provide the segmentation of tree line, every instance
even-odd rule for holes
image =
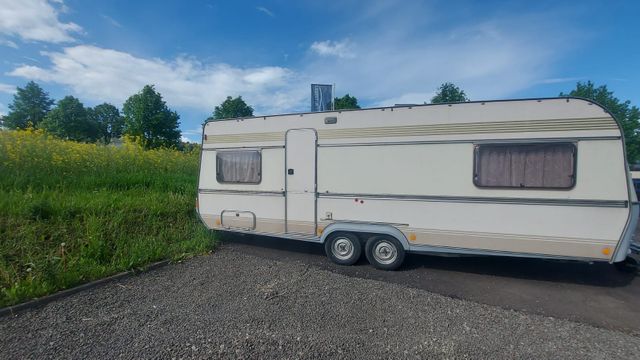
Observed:
[[[146,85],[140,92],[129,97],[123,105],[122,112],[114,105],[105,103],[92,107],[86,107],[75,97],[67,96],[57,102],[53,108],[54,102],[49,96],[37,83],[31,81],[23,88],[18,87],[12,102],[9,106],[10,112],[0,120],[0,125],[12,129],[40,128],[58,137],[76,141],[110,143],[115,139],[125,135],[135,138],[145,148],[171,147],[182,148],[179,116],[176,112],[168,108],[160,93],[156,91],[153,85]],[[621,123],[627,148],[627,158],[631,164],[640,161],[640,110],[628,101],[620,101],[605,85],[597,86],[591,81],[577,83],[576,88],[567,93],[561,92],[558,96],[574,96],[592,100],[602,105]],[[239,96],[235,97],[228,96],[221,104],[215,107],[210,120],[253,116],[254,109]],[[453,83],[447,82],[442,84],[430,100],[431,104],[464,102],[471,101],[464,91]],[[335,97],[334,102],[336,110],[359,109],[358,98],[347,93],[342,97]]]
[[[132,137],[147,149],[162,147],[181,148],[181,133],[179,129],[179,115],[168,108],[161,95],[150,85],[146,85],[140,92],[129,97],[124,103],[122,112],[113,104],[105,103],[92,107],[85,107],[80,100],[72,96],[66,96],[56,103],[50,97],[37,83],[31,81],[22,88],[18,87],[9,108],[10,112],[2,118],[2,126],[11,129],[37,128],[64,139],[82,142],[98,142],[107,144],[124,135]]]
[[[56,103],[42,87],[34,81],[30,81],[23,88],[17,87],[12,103],[8,105],[10,112],[5,116],[0,118],[0,128],[19,129],[36,128],[63,139],[82,142],[95,142],[109,144],[115,139],[125,136],[131,137],[147,149],[164,147],[171,148],[190,148],[181,141],[179,114],[169,108],[159,92],[151,85],[147,85],[139,92],[129,97],[124,103],[121,111],[113,104],[105,103],[92,107],[87,107],[76,97],[66,96]],[[253,116],[253,108],[245,103],[241,96],[235,98],[229,97],[213,110],[212,118],[217,119]]]

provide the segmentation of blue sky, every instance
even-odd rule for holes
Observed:
[[[451,81],[462,87],[473,100],[553,96],[572,89],[577,81],[593,80],[597,84],[607,84],[619,98],[640,106],[640,27],[636,25],[640,14],[640,1],[350,1],[237,1],[203,0],[184,1],[0,0],[0,114],[6,113],[16,86],[22,86],[29,80],[36,80],[57,100],[68,94],[78,97],[89,107],[107,101],[120,107],[126,98],[148,84],[155,84],[171,108],[181,115],[181,127],[185,137],[197,141],[200,124],[227,95],[241,96],[256,109],[256,114],[309,111],[309,83],[335,83],[337,95],[352,94],[366,107],[428,101],[440,83]]]

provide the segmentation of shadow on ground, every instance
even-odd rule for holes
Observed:
[[[408,254],[402,267],[395,272],[399,274],[416,270],[437,270],[523,279],[564,283],[570,283],[606,287],[623,287],[629,285],[638,273],[627,273],[616,270],[614,266],[607,263],[536,259],[492,256],[446,256],[415,254]],[[321,256],[323,262],[330,262],[325,256],[324,248],[321,244],[264,236],[223,233],[222,239],[224,243],[230,244],[234,243],[264,249],[265,255],[274,250],[278,250],[278,256],[269,256],[277,259],[279,256],[282,260],[295,259],[301,259],[300,254],[311,255],[315,257]],[[364,255],[354,267],[366,266],[370,267]],[[382,272],[377,270],[372,268],[376,272]]]
[[[567,319],[640,335],[640,312],[637,305],[640,298],[640,283],[636,273],[621,273],[608,263],[591,263],[505,257],[449,257],[409,254],[402,268],[396,271],[380,271],[369,265],[364,257],[354,266],[340,266],[332,263],[324,254],[324,248],[320,244],[262,236],[224,233],[222,249],[241,252],[273,260],[297,262],[347,276],[381,281],[424,290],[450,297],[516,310]]]

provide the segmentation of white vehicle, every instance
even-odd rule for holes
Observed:
[[[565,259],[619,263],[627,258],[638,217],[638,205],[628,169],[620,124],[599,104],[576,98],[535,99],[406,106],[267,116],[206,122],[204,126],[198,194],[198,213],[209,229],[273,236],[325,244],[327,256],[337,264],[354,264],[364,253],[371,264],[380,269],[394,269],[400,266],[406,252],[511,256]]]

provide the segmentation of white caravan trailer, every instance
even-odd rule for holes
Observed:
[[[602,106],[580,98],[535,99],[407,106],[279,115],[206,122],[204,126],[198,194],[198,213],[209,229],[273,236],[325,244],[326,254],[336,263],[349,265],[356,262],[364,252],[370,263],[379,269],[394,269],[401,265],[406,252],[493,255],[622,262],[628,255],[638,216],[638,205],[626,162],[624,144],[619,123]]]

